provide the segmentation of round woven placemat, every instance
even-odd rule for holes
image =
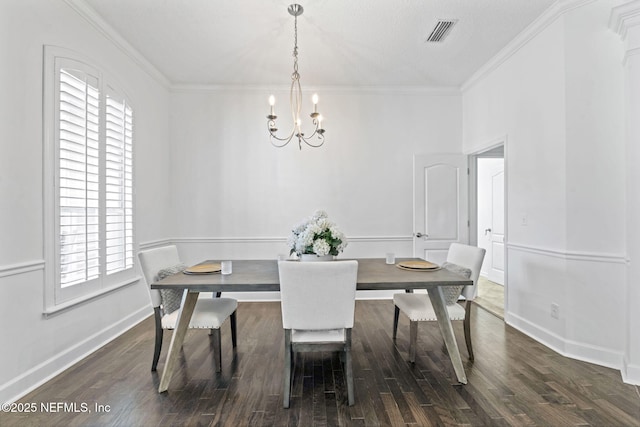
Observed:
[[[221,271],[221,265],[218,263],[212,263],[208,264],[201,264],[190,267],[184,270],[184,274],[207,274],[219,272]]]
[[[440,268],[438,265],[427,261],[404,261],[395,265],[399,268],[410,270],[427,271],[432,270],[436,270]]]

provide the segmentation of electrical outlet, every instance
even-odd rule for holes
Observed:
[[[528,224],[528,217],[526,213],[522,213],[521,216],[520,221],[520,225],[523,226],[527,226]]]
[[[559,317],[559,305],[555,303],[552,303],[551,306],[550,314],[552,318],[558,319]]]

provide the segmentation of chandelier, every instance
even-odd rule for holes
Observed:
[[[289,135],[281,138],[276,135],[277,129],[275,122],[277,118],[274,112],[275,99],[273,95],[269,96],[270,113],[267,117],[271,144],[279,148],[286,146],[295,136],[298,140],[300,150],[303,142],[309,146],[316,148],[322,146],[324,142],[324,135],[325,131],[322,127],[322,116],[317,112],[318,95],[314,94],[312,98],[313,106],[313,111],[310,115],[312,122],[315,127],[312,134],[307,136],[302,132],[300,116],[302,97],[300,81],[300,75],[298,71],[297,21],[297,17],[301,15],[304,10],[302,6],[297,4],[293,4],[288,7],[288,13],[294,17],[294,27],[293,72],[291,76],[290,101],[291,111],[293,122],[293,128]]]

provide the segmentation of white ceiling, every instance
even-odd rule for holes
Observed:
[[[298,20],[299,69],[302,85],[323,86],[413,86],[440,87],[460,86],[479,68],[553,4],[553,0],[298,0],[305,10]],[[84,1],[164,75],[174,85],[289,85],[293,62],[294,18],[286,11],[292,0],[75,0]],[[443,43],[424,42],[438,19],[458,19],[457,24]]]

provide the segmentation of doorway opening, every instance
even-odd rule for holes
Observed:
[[[478,288],[478,295],[475,302],[482,307],[499,317],[504,318],[507,288],[505,279],[506,273],[506,261],[505,244],[506,226],[505,215],[506,211],[505,162],[505,151],[504,142],[487,150],[470,156],[470,176],[473,182],[471,189],[472,225],[470,232],[470,240],[478,246],[487,250],[481,270]]]

